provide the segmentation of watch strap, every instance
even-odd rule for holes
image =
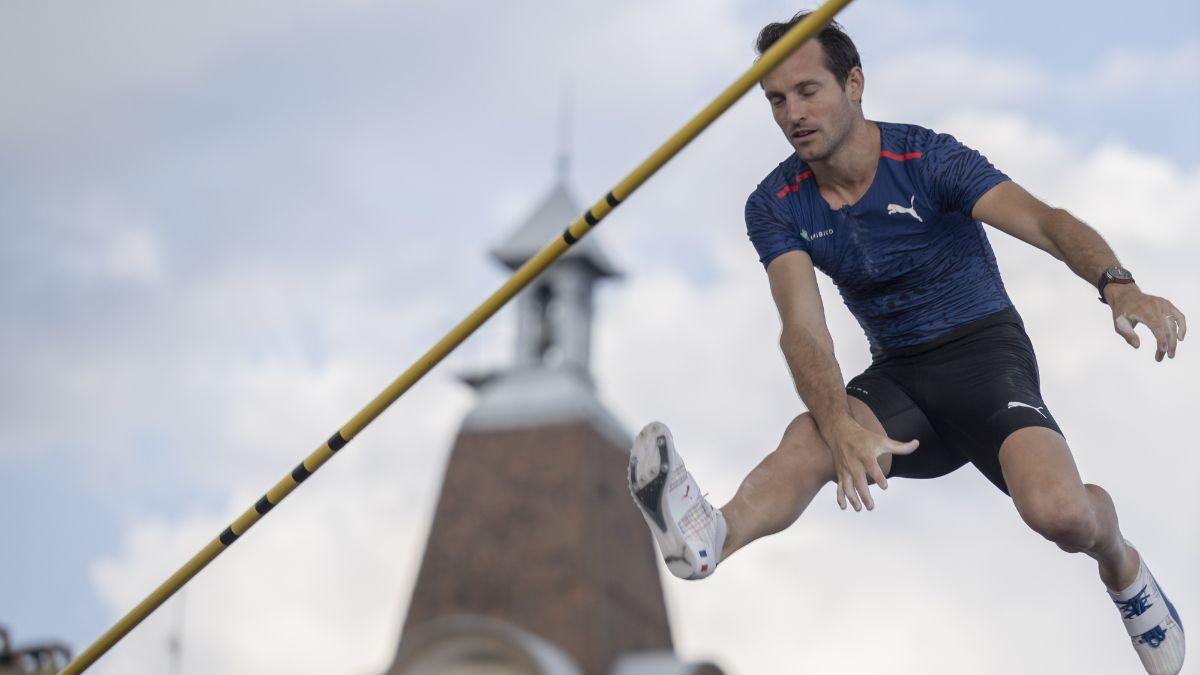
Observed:
[[[1110,283],[1115,283],[1121,285],[1135,283],[1131,274],[1123,268],[1116,266],[1105,270],[1097,284],[1099,295],[1099,301],[1105,304],[1109,304],[1103,294],[1106,286]],[[1117,278],[1110,275],[1110,271],[1114,269],[1118,269],[1126,273],[1127,278]]]

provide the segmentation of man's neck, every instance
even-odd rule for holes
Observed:
[[[810,162],[809,166],[813,172],[821,193],[833,208],[839,208],[843,205],[856,203],[866,192],[874,177],[881,147],[881,132],[875,123],[859,118],[855,123],[846,141],[839,150],[829,157],[818,162]]]

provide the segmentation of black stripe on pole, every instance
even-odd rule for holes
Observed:
[[[304,465],[302,461],[291,473],[292,478],[298,483],[302,482],[312,474]]]
[[[346,445],[348,441],[342,436],[339,430],[332,435],[326,443],[332,452],[336,452]]]
[[[615,207],[621,202],[615,196],[612,191],[609,191],[605,198],[610,207]]]
[[[585,221],[591,226],[595,226],[599,221],[592,213],[589,208],[585,214]]]
[[[219,540],[223,545],[228,546],[235,542],[239,536],[232,531],[231,527],[227,527],[220,535]]]
[[[564,240],[568,246],[572,245],[578,241],[578,238],[572,235],[568,227],[564,231],[562,236]]]
[[[255,509],[258,514],[264,515],[273,508],[274,505],[265,494],[255,505]]]

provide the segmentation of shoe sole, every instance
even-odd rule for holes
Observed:
[[[652,422],[639,433],[635,440],[629,462],[629,486],[631,494],[655,538],[668,569],[677,577],[691,579],[695,574],[694,561],[697,555],[687,543],[676,523],[667,498],[666,482],[676,459],[669,430],[662,423]]]

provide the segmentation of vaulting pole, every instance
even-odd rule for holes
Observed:
[[[60,675],[74,675],[84,671],[228,547],[360,432],[527,285],[588,232],[790,54],[829,23],[851,0],[830,0],[783,36],[750,68],[631,172],[610,191],[523,265],[498,289],[326,441],[272,487],[253,506],[249,508],[61,671]]]

